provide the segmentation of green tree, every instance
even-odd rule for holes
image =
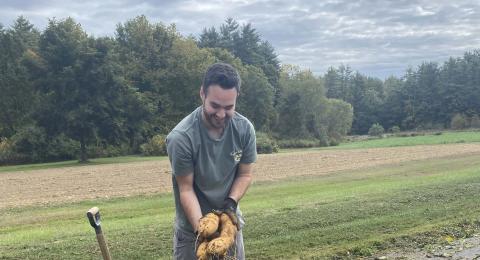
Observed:
[[[324,79],[327,90],[327,97],[330,98],[339,99],[351,104],[354,112],[352,128],[351,130],[353,133],[362,134],[367,132],[372,123],[379,121],[382,106],[385,99],[385,92],[383,88],[383,82],[377,78],[367,77],[357,72],[354,73],[349,66],[341,65],[338,69],[331,67],[324,76]]]
[[[163,93],[167,94],[170,109],[166,115],[167,120],[163,122],[166,131],[164,133],[168,133],[181,119],[201,104],[199,93],[200,86],[203,79],[203,73],[207,70],[208,66],[215,62],[214,56],[206,49],[202,49],[198,48],[194,40],[178,37],[173,43],[170,55],[167,59],[168,66],[162,83],[169,87],[166,87]]]
[[[278,97],[278,89],[279,79],[280,63],[273,47],[268,41],[262,40],[260,35],[253,26],[252,24],[248,23],[241,26],[232,18],[227,18],[224,24],[220,26],[219,32],[218,34],[214,27],[208,29],[204,29],[197,42],[198,46],[202,48],[221,48],[228,51],[241,60],[244,64],[254,66],[260,68],[266,76],[270,85],[274,88],[275,98]],[[276,104],[276,98],[273,102]]]
[[[353,120],[353,107],[348,103],[344,101],[336,99],[327,99],[327,110],[322,119],[321,124],[322,127],[326,128],[326,132],[328,139],[329,145],[338,145],[351,129]]]
[[[117,52],[119,53],[120,60],[125,70],[125,77],[130,86],[135,89],[134,94],[137,98],[131,99],[130,106],[137,109],[128,112],[127,121],[129,143],[139,149],[138,145],[145,142],[149,138],[156,134],[165,134],[173,123],[170,115],[176,113],[173,107],[174,105],[168,91],[177,87],[166,79],[173,76],[169,70],[174,42],[178,37],[176,30],[174,25],[166,26],[161,23],[150,23],[146,17],[142,15],[137,17],[117,26],[116,31]]]
[[[416,74],[417,95],[416,104],[417,109],[416,118],[419,126],[431,126],[443,121],[438,112],[441,108],[443,98],[440,94],[440,90],[439,69],[437,63],[429,63],[423,62],[418,68]]]
[[[36,55],[36,50],[39,34],[38,32],[24,17],[20,16],[14,23],[12,28],[5,30],[0,27],[0,124],[0,136],[9,137],[13,135],[23,127],[32,123],[31,113],[35,108],[37,101],[36,94],[30,79],[30,74],[28,68],[28,63],[32,57]]]
[[[79,25],[71,17],[61,21],[50,20],[48,26],[41,35],[39,53],[45,64],[45,76],[37,81],[38,86],[44,94],[43,104],[37,114],[37,119],[40,125],[45,128],[50,136],[64,133],[72,139],[80,142],[80,161],[85,162],[87,158],[87,145],[93,144],[102,139],[113,144],[123,137],[123,97],[128,91],[122,75],[122,70],[113,51],[113,41],[108,38],[95,39],[88,36]]]
[[[332,98],[339,99],[343,100],[349,103],[353,103],[353,89],[352,85],[353,79],[353,72],[349,66],[342,65],[337,69],[330,67],[324,77],[325,81],[325,86],[327,90],[326,94],[328,98]]]
[[[309,71],[301,71],[298,67],[288,66],[283,66],[280,80],[280,97],[277,109],[279,117],[277,125],[274,130],[282,137],[287,138],[321,138],[322,134],[320,122],[321,116],[326,110],[326,103],[325,92],[322,81],[317,78]]]
[[[240,36],[239,33],[238,28],[239,30],[239,25],[232,17],[226,19],[225,23],[220,26],[220,41],[219,46],[206,46],[212,48],[213,48],[217,47],[222,48],[227,50],[236,56],[235,51],[235,41],[237,41]]]
[[[269,84],[268,80],[259,68],[247,65],[243,70],[241,67],[241,73],[242,83],[241,94],[238,101],[237,108],[238,111],[251,120],[257,130],[268,132],[276,121],[276,112],[273,106],[273,97],[274,99],[273,87]]]
[[[210,27],[212,28],[204,28],[201,35],[200,34],[200,38],[198,41],[198,47],[203,48],[212,48],[219,47],[221,43],[220,40],[220,34],[216,31],[215,27]]]
[[[280,137],[290,139],[317,138],[322,145],[337,145],[342,139],[351,129],[353,117],[353,110],[351,105],[343,100],[335,99],[326,99],[323,79],[315,77],[309,70],[301,70],[296,66],[283,65],[280,80],[280,97],[278,107],[277,105],[279,119],[275,131]]]
[[[386,129],[389,129],[400,124],[405,117],[404,104],[403,80],[393,76],[388,78],[384,82],[384,87],[386,96],[381,108],[380,107],[379,120],[383,126],[384,125]]]

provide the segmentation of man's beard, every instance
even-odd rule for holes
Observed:
[[[221,120],[216,119],[216,118],[215,114],[217,113],[208,114],[205,108],[205,105],[203,105],[203,109],[202,107],[204,117],[209,126],[215,129],[224,129],[226,125],[230,119],[230,115],[229,117],[228,114],[225,114],[225,117]]]

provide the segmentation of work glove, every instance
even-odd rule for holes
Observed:
[[[228,215],[232,221],[233,223],[237,228],[237,230],[240,230],[240,224],[236,213],[237,209],[237,202],[233,199],[229,197],[227,197],[224,201],[222,211]]]

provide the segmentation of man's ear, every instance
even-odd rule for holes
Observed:
[[[203,86],[201,86],[200,91],[200,95],[202,102],[203,103],[205,99],[205,94]]]

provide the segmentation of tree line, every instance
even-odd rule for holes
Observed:
[[[351,133],[358,134],[365,134],[373,124],[378,124],[387,130],[394,128],[406,130],[444,129],[448,128],[459,129],[470,127],[480,129],[480,50],[475,50],[470,52],[466,52],[463,57],[451,58],[441,65],[434,62],[424,62],[415,69],[411,68],[407,69],[404,76],[400,78],[390,77],[383,81],[379,79],[365,76],[357,72],[353,72],[349,66],[341,66],[337,68],[330,68],[323,78],[327,92],[327,97],[344,100],[352,105],[354,109],[354,114]]]
[[[240,25],[229,18],[221,28],[222,35],[218,43],[206,44],[204,35],[197,39],[183,36],[177,32],[175,26],[151,22],[143,15],[117,25],[114,37],[95,37],[86,33],[81,26],[71,18],[59,20],[51,19],[43,31],[38,31],[25,17],[19,17],[10,28],[0,27],[0,163],[36,162],[79,158],[82,162],[91,157],[135,154],[152,148],[148,144],[161,140],[181,119],[200,105],[199,90],[204,71],[214,62],[228,62],[238,69],[243,82],[237,110],[250,119],[259,133],[264,132],[269,137],[283,138],[298,137],[321,138],[325,145],[336,143],[350,128],[353,113],[350,105],[345,102],[326,98],[321,80],[309,72],[294,68],[282,69],[272,46],[262,39],[250,24]],[[329,121],[328,113],[334,113],[344,111],[346,117]],[[295,102],[296,111],[288,110],[289,102]]]
[[[49,20],[47,27],[42,31],[37,30],[26,18],[20,16],[10,28],[0,27],[0,164],[61,160],[78,158],[83,161],[90,157],[145,153],[166,134],[186,115],[200,105],[198,93],[204,71],[213,62],[227,62],[237,68],[242,77],[242,88],[236,109],[252,121],[261,138],[265,137],[280,140],[308,139],[325,146],[338,144],[347,133],[359,134],[366,133],[372,124],[379,123],[387,128],[397,126],[406,129],[441,126],[448,127],[454,117],[463,117],[465,124],[472,125],[479,114],[479,52],[468,53],[462,58],[452,58],[442,66],[432,63],[423,63],[417,70],[409,69],[403,78],[392,77],[384,81],[354,72],[347,66],[333,67],[324,75],[318,77],[309,71],[287,64],[281,65],[273,46],[262,38],[251,24],[240,24],[229,18],[218,28],[205,28],[198,38],[182,36],[173,25],[151,22],[143,15],[118,24],[113,37],[95,37],[84,31],[81,25],[71,18]]]

